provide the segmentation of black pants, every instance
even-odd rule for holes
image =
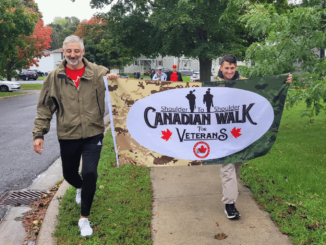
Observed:
[[[63,171],[63,175],[65,179],[68,183],[76,188],[82,188],[81,199],[81,216],[89,216],[91,207],[95,193],[96,189],[97,173],[97,168],[99,160],[102,147],[103,134],[102,134],[84,139],[70,140],[59,140],[60,146],[61,155]],[[78,173],[80,162],[82,156],[82,178]]]

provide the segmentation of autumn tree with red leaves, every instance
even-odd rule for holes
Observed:
[[[96,17],[92,17],[89,21],[82,21],[78,26],[77,30],[75,34],[83,39],[86,51],[85,56],[88,60],[97,64],[102,65],[109,68],[120,68],[133,62],[130,54],[131,50],[122,45],[109,32],[106,21],[100,18]]]
[[[42,15],[38,11],[37,5],[35,4],[34,0],[9,0],[4,4],[0,6],[0,19],[0,34],[4,37],[0,39],[1,48],[0,49],[0,75],[6,76],[9,81],[18,73],[16,72],[24,68],[28,68],[32,65],[37,65],[38,59],[45,55],[45,50],[50,48],[50,43],[51,27],[44,27],[43,22],[41,19]]]
[[[17,58],[21,61],[24,66],[22,67],[28,69],[29,67],[34,65],[38,66],[38,62],[39,62],[38,58],[40,58],[43,56],[49,56],[49,54],[45,54],[45,51],[49,49],[50,48],[51,38],[50,38],[52,33],[51,29],[52,28],[48,26],[44,26],[44,22],[40,19],[37,24],[32,35],[25,38],[27,46],[23,49],[21,49],[17,47],[19,54]]]

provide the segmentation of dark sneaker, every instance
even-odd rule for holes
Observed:
[[[236,210],[235,204],[226,204],[225,207],[225,213],[229,219],[237,219],[241,216],[237,209]]]

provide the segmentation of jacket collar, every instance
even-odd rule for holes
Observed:
[[[239,80],[240,76],[238,71],[236,71],[234,77],[230,80]],[[220,69],[218,72],[218,77],[222,78],[223,79],[224,79],[223,75]]]
[[[90,63],[87,59],[83,57],[82,60],[85,66],[85,71],[82,77],[83,78],[87,80],[92,80],[94,75],[94,73],[91,67],[90,68]],[[58,74],[61,74],[66,75],[65,70],[65,69],[67,62],[64,58],[58,67]]]

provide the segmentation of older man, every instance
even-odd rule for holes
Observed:
[[[222,201],[225,205],[225,213],[229,219],[236,219],[241,216],[238,210],[236,209],[235,204],[237,200],[238,196],[238,185],[237,181],[242,163],[242,162],[231,164],[223,164],[221,167],[221,178],[223,190],[223,196]],[[221,59],[220,64],[220,68],[214,77],[216,81],[220,81],[241,80],[248,79],[241,76],[237,70],[237,61],[234,55],[228,54]],[[287,79],[286,83],[292,83],[292,75],[290,74]]]
[[[77,189],[76,202],[81,204],[81,215],[78,223],[80,230],[82,236],[90,236],[93,232],[88,219],[96,188],[97,176],[97,166],[99,161],[102,144],[104,128],[103,118],[105,108],[104,103],[104,95],[105,89],[103,78],[106,75],[108,79],[113,79],[118,76],[115,74],[108,74],[108,69],[102,66],[95,65],[84,58],[85,50],[82,39],[76,36],[67,36],[63,43],[63,52],[65,57],[59,66],[49,74],[44,81],[37,106],[37,114],[33,131],[34,149],[36,153],[41,154],[43,149],[44,136],[50,129],[50,123],[53,113],[56,112],[57,124],[57,133],[60,146],[63,174],[66,181]],[[82,178],[78,172],[81,156],[82,158]]]

